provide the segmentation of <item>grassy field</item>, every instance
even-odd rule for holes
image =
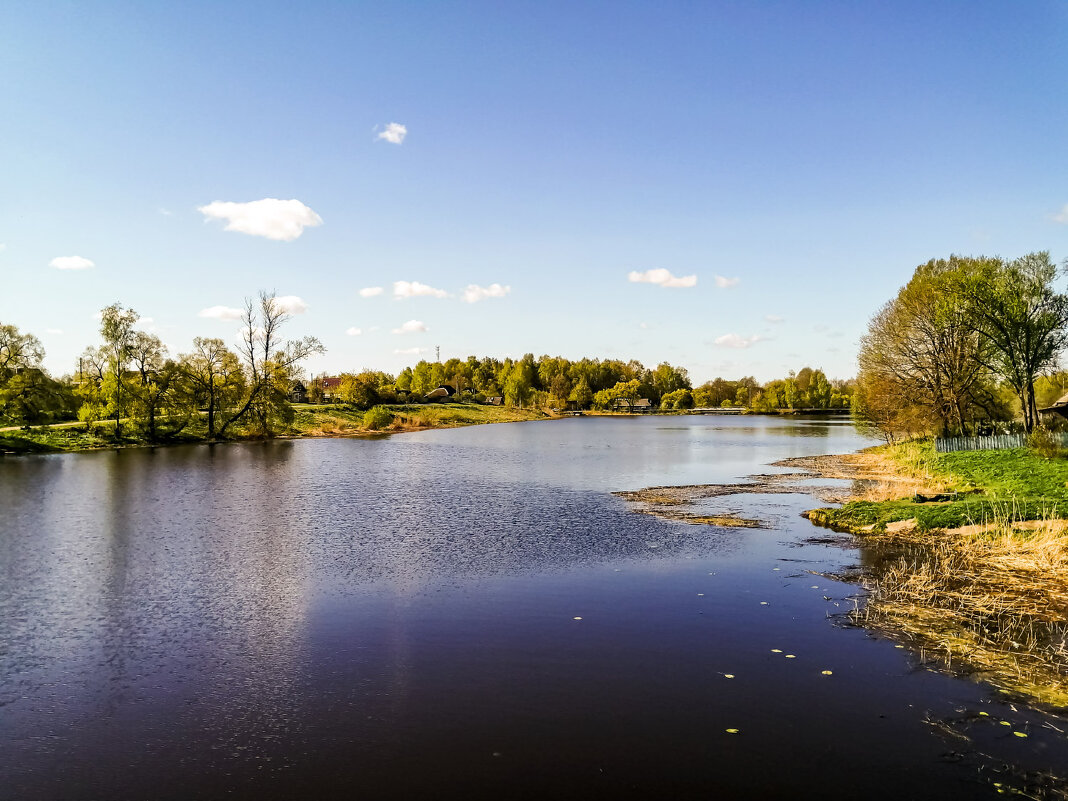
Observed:
[[[276,431],[274,436],[287,438],[356,436],[494,423],[547,419],[552,416],[539,410],[457,403],[385,406],[393,416],[393,422],[380,430],[371,430],[364,425],[364,411],[341,405],[321,406],[306,404],[295,405],[293,425]],[[83,424],[63,424],[0,431],[0,454],[68,452],[149,445],[136,435],[132,426],[126,424],[123,438],[115,439],[113,422],[107,421],[88,427]],[[207,441],[205,423],[201,420],[185,429],[180,435],[155,445],[191,443]],[[252,438],[246,430],[233,429],[228,439],[240,440]]]
[[[924,441],[881,448],[879,454],[889,457],[903,474],[919,479],[930,488],[926,494],[957,493],[955,501],[918,503],[916,497],[878,501],[860,500],[849,502],[839,509],[818,509],[809,514],[813,522],[848,531],[884,530],[889,523],[915,519],[918,531],[951,528],[999,520],[1030,520],[1068,517],[1068,458],[1047,459],[1026,448],[997,451],[975,451],[940,454],[935,452],[932,441]]]

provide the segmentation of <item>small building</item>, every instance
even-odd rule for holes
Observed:
[[[441,400],[455,395],[455,389],[449,385],[442,385],[427,393],[424,397],[428,400]]]
[[[1038,410],[1040,414],[1051,414],[1058,415],[1062,417],[1068,418],[1068,393],[1059,399],[1049,407],[1043,408]]]
[[[290,390],[290,401],[294,403],[303,403],[307,402],[307,391],[305,386],[300,380],[296,380],[291,383]]]
[[[652,411],[654,407],[649,399],[643,398],[634,400],[623,398],[618,398],[615,402],[615,410],[633,413],[647,413]]]
[[[487,396],[485,400],[485,405],[503,406],[504,400],[502,396]]]
[[[342,378],[338,377],[324,377],[320,379],[322,392],[322,403],[333,403],[341,400],[341,390]]]

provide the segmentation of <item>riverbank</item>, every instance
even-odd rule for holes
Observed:
[[[1054,708],[1068,708],[1068,519],[1068,459],[1044,459],[1028,449],[937,454],[930,443],[911,443],[832,459],[810,467],[820,475],[854,479],[850,497],[842,507],[811,510],[806,516],[815,523],[855,534],[871,549],[868,569],[860,579],[870,593],[866,604],[851,615],[852,622],[910,642],[915,651],[938,657],[955,670],[973,674],[1004,691]],[[886,471],[890,479],[872,479],[873,474]]]
[[[506,422],[550,419],[554,416],[540,410],[462,403],[393,405],[383,407],[393,416],[390,422],[378,428],[370,428],[365,423],[365,411],[342,405],[325,405],[295,404],[293,423],[274,432],[271,438],[355,437]],[[68,423],[0,431],[0,454],[53,453],[208,442],[206,427],[202,419],[189,426],[178,435],[161,442],[150,443],[135,434],[126,434],[117,439],[114,435],[114,423],[106,420],[89,426],[83,423]],[[237,427],[225,441],[242,441],[264,438]],[[133,431],[133,427],[127,422],[126,431]]]

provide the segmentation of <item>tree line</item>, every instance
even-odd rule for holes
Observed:
[[[919,265],[908,283],[873,317],[861,343],[854,417],[890,441],[909,436],[966,434],[1018,420],[1026,433],[1038,426],[1040,401],[1055,389],[1058,358],[1068,341],[1068,297],[1053,286],[1060,272],[1047,252],[1035,252],[1016,259],[953,256]]]
[[[78,419],[90,426],[109,420],[115,436],[158,442],[195,430],[209,439],[224,438],[239,430],[244,434],[266,435],[293,422],[294,382],[304,378],[303,361],[325,349],[314,336],[288,341],[281,332],[289,316],[271,294],[263,293],[246,301],[239,340],[234,349],[218,338],[195,337],[190,351],[172,356],[157,335],[138,329],[139,313],[116,302],[101,311],[100,342],[83,350],[75,374],[54,380],[41,366],[45,351],[37,337],[0,323],[0,424],[33,425]],[[663,362],[651,369],[636,360],[568,358],[527,354],[518,359],[485,357],[452,358],[442,362],[421,361],[395,375],[374,369],[306,380],[307,398],[314,402],[335,401],[366,410],[382,404],[422,402],[435,387],[449,386],[453,400],[483,402],[498,397],[505,405],[554,409],[615,409],[620,401],[647,399],[662,410],[685,410],[697,407],[741,406],[759,412],[799,409],[848,408],[853,390],[853,381],[832,381],[820,370],[807,367],[782,379],[762,384],[750,376],[735,380],[717,378],[694,388],[686,369]]]
[[[438,386],[450,386],[456,399],[480,402],[499,397],[507,405],[580,410],[611,410],[619,400],[631,402],[644,398],[663,410],[685,410],[697,407],[737,406],[760,412],[775,412],[786,409],[848,409],[854,382],[850,380],[830,380],[821,370],[805,367],[787,377],[762,384],[752,377],[730,380],[719,377],[694,388],[686,369],[664,362],[650,369],[637,360],[597,359],[585,358],[573,361],[563,357],[527,354],[519,359],[469,356],[466,360],[452,358],[444,362],[421,361],[396,376],[373,370],[336,376],[337,392],[327,393],[324,388],[330,377],[320,376],[308,383],[309,400],[321,401],[328,395],[363,409],[379,403],[417,402]]]
[[[128,436],[152,442],[171,438],[204,422],[209,440],[225,436],[236,425],[253,434],[266,434],[279,424],[293,421],[289,387],[307,356],[325,351],[315,336],[286,341],[280,331],[290,316],[271,294],[261,293],[257,299],[246,300],[239,343],[235,352],[220,339],[195,337],[191,351],[172,357],[158,336],[135,328],[141,316],[116,302],[101,311],[101,343],[82,352],[76,374],[60,380],[52,379],[40,366],[45,353],[38,338],[9,325],[0,325],[0,422],[37,424],[78,418],[90,426],[102,420],[113,420],[116,440]]]

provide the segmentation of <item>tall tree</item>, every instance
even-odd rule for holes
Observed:
[[[122,431],[122,419],[126,412],[127,398],[124,392],[125,375],[131,358],[134,341],[134,326],[140,316],[132,309],[125,309],[120,303],[115,303],[101,310],[101,334],[104,340],[103,350],[108,362],[108,373],[104,383],[104,389],[107,406],[115,421],[115,437],[120,438]]]
[[[275,294],[261,291],[257,300],[250,298],[246,299],[241,338],[238,351],[245,364],[248,380],[245,400],[238,410],[226,419],[219,431],[221,437],[231,425],[247,416],[260,433],[266,435],[270,433],[273,419],[291,419],[292,411],[289,401],[290,382],[303,361],[309,356],[326,351],[318,339],[310,336],[297,340],[286,341],[282,338],[281,329],[292,317],[277,301]]]
[[[206,407],[208,438],[215,439],[217,419],[220,413],[235,406],[244,394],[246,386],[245,376],[238,356],[227,348],[222,339],[196,337],[193,342],[194,348],[193,353],[180,355],[179,364],[186,378],[195,390],[200,406]]]
[[[950,264],[955,265],[960,276],[959,291],[974,329],[989,347],[983,351],[984,363],[1012,386],[1020,401],[1025,428],[1029,433],[1039,421],[1034,386],[1040,375],[1055,368],[1060,353],[1068,343],[1068,295],[1057,292],[1053,284],[1059,270],[1044,250],[1008,262],[995,258],[965,259],[951,257]]]

